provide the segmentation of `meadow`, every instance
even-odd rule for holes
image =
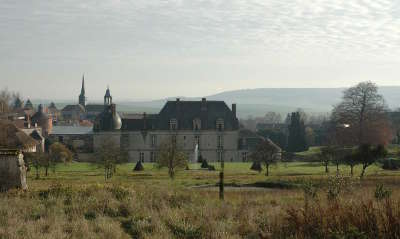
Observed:
[[[379,165],[369,166],[365,179],[359,180],[360,167],[356,168],[354,177],[349,176],[349,167],[341,166],[339,175],[336,174],[336,168],[331,166],[328,176],[320,163],[300,162],[280,163],[272,167],[270,176],[250,170],[251,163],[225,163],[225,201],[219,201],[217,188],[219,164],[215,163],[216,171],[201,170],[199,164],[191,164],[188,170],[179,171],[174,180],[169,179],[166,169],[158,169],[149,163],[144,164],[145,170],[140,172],[133,172],[134,163],[118,165],[116,173],[110,180],[105,181],[102,168],[94,164],[73,162],[68,164],[58,164],[46,178],[42,170],[40,179],[35,179],[34,168],[29,173],[28,180],[29,190],[25,192],[14,190],[0,194],[0,238],[210,238],[400,238],[400,171],[383,170]]]

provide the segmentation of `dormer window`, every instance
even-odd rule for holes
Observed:
[[[174,119],[170,119],[170,124],[169,122],[170,126],[170,130],[177,130],[178,128],[178,123],[177,119],[173,118]]]
[[[195,131],[200,130],[201,130],[201,120],[197,118],[193,120],[193,128]]]
[[[223,131],[224,129],[224,120],[220,118],[218,119],[217,119],[216,123],[216,127],[217,131]]]

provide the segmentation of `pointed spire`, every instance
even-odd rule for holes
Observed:
[[[81,94],[85,94],[85,80],[84,75],[83,73],[82,80],[82,85],[81,90]]]
[[[79,104],[83,106],[84,108],[86,104],[85,88],[84,75],[83,73],[82,79],[82,83],[81,92],[79,96]]]

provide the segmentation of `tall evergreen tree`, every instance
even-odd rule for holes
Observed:
[[[305,125],[303,120],[299,111],[295,112],[292,112],[292,113],[290,117],[290,123],[288,127],[289,131],[288,142],[288,151],[291,152],[299,152],[308,150],[308,147],[306,138],[306,134]]]

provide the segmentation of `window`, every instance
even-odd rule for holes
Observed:
[[[195,131],[200,130],[201,130],[201,120],[197,118],[193,120],[193,128]]]
[[[243,162],[247,162],[248,156],[248,152],[242,152],[242,160]]]
[[[217,119],[216,123],[216,127],[217,131],[223,131],[224,129],[224,120],[220,118],[218,119]]]
[[[143,164],[144,160],[144,152],[140,152],[139,157],[139,159]]]
[[[151,146],[154,147],[156,146],[156,135],[152,135],[151,138]]]
[[[217,138],[217,147],[219,148],[223,148],[223,137],[219,135]]]
[[[156,160],[156,153],[154,152],[150,152],[150,162],[155,162]]]
[[[170,130],[177,130],[178,128],[178,124],[177,119],[171,119],[170,122]]]

